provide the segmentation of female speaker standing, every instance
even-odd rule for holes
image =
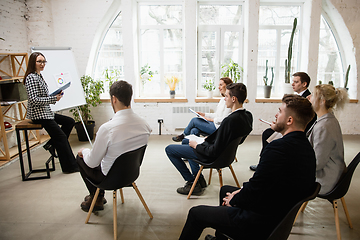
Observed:
[[[62,98],[62,92],[55,96],[49,96],[49,92],[48,87],[40,72],[44,70],[46,62],[45,56],[39,52],[35,52],[30,55],[27,69],[25,74],[24,83],[27,91],[28,99],[27,118],[32,120],[34,123],[41,124],[48,133],[51,138],[44,146],[45,149],[50,151],[51,155],[55,155],[55,148],[57,151],[60,163],[63,173],[71,173],[79,171],[75,158],[68,140],[69,135],[75,123],[75,121],[70,117],[54,113],[50,110],[50,104],[54,104]],[[61,129],[59,126],[60,123]]]

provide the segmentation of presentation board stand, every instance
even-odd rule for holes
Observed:
[[[91,147],[93,147],[92,143],[87,130],[85,126],[84,122],[80,113],[80,111],[78,107],[77,109],[78,113],[80,117],[84,130],[89,141]]]

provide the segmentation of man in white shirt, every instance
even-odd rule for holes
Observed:
[[[97,188],[88,181],[87,178],[96,183],[100,183],[106,176],[117,157],[127,152],[134,150],[147,144],[151,131],[150,127],[146,121],[133,112],[130,105],[132,94],[132,86],[125,81],[117,81],[112,84],[110,90],[111,104],[115,114],[111,120],[101,125],[97,132],[95,141],[92,149],[83,148],[78,151],[77,162],[80,168],[80,172],[85,184],[89,191],[90,195],[86,196],[81,205],[82,210],[88,211]],[[107,202],[104,197],[104,190],[101,189],[93,211],[103,210],[103,204]]]

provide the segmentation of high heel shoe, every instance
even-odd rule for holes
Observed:
[[[45,150],[49,151],[52,156],[56,158],[58,158],[58,155],[56,154],[55,149],[51,144],[46,143],[43,147]]]

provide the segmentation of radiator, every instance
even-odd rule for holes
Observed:
[[[175,129],[184,129],[188,124],[191,119],[196,116],[195,114],[190,112],[189,109],[190,108],[197,112],[209,112],[209,106],[188,106],[184,107],[183,106],[179,107],[172,107],[172,111],[173,125]]]

